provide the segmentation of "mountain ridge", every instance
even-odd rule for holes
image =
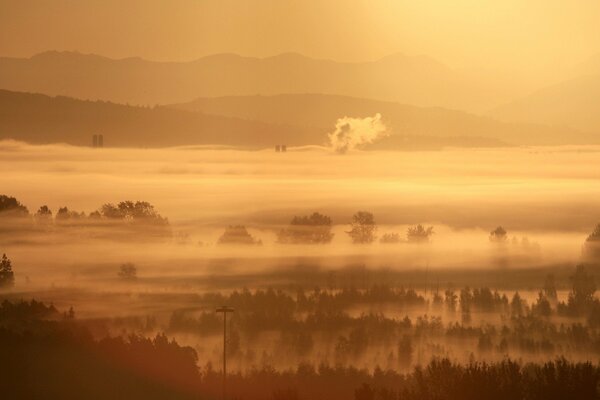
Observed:
[[[102,100],[141,105],[168,104],[186,102],[198,97],[315,92],[386,100],[426,107],[435,106],[465,110],[485,110],[513,98],[512,89],[488,79],[482,82],[427,56],[412,56],[396,53],[374,61],[352,63],[313,58],[296,53],[286,53],[264,58],[242,56],[230,53],[209,55],[190,61],[174,62],[150,61],[137,57],[114,59],[100,55],[71,52],[47,51],[28,58],[0,57],[0,88],[7,90],[68,96],[83,99]]]

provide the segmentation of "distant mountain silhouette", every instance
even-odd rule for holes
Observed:
[[[51,143],[62,142],[75,145],[91,145],[92,134],[104,134],[104,145],[114,147],[158,147],[201,144],[227,145],[254,148],[273,147],[276,143],[294,146],[327,144],[327,134],[333,130],[337,118],[345,116],[364,117],[380,112],[393,134],[368,147],[372,149],[438,149],[446,146],[471,147],[503,146],[509,143],[514,144],[531,143],[538,144],[574,142],[581,139],[577,132],[552,129],[541,126],[501,123],[492,119],[438,108],[421,108],[391,103],[340,96],[310,95],[255,96],[200,99],[192,103],[173,106],[145,107],[130,106],[101,101],[88,101],[59,96],[53,97],[44,95],[0,90],[0,140],[9,138],[34,143]]]
[[[198,97],[214,97],[218,96],[293,93],[327,93],[393,101],[420,106],[438,106],[475,111],[484,111],[515,98],[515,91],[508,80],[482,78],[473,72],[454,70],[428,57],[397,54],[372,62],[346,63],[311,58],[293,53],[264,58],[244,57],[232,54],[217,54],[189,62],[153,62],[138,58],[112,59],[96,55],[87,55],[74,52],[49,51],[29,58],[0,58],[0,88],[15,91],[42,93],[50,95],[60,95],[93,100],[103,100],[140,105],[151,105],[186,102]]]
[[[424,137],[446,138],[462,138],[459,145],[492,145],[491,139],[496,140],[496,145],[501,142],[516,144],[532,144],[599,143],[600,139],[569,129],[552,128],[543,125],[503,123],[488,117],[483,117],[463,112],[439,108],[424,108],[389,102],[372,100],[343,96],[315,94],[287,94],[271,96],[238,96],[214,98],[200,98],[189,103],[170,106],[178,109],[272,123],[312,128],[326,132],[330,131],[337,119],[344,116],[359,117],[372,116],[376,113],[381,113],[385,122],[395,135],[381,142],[381,145],[389,145],[391,141],[406,140],[403,136]]]
[[[51,97],[39,94],[21,93],[0,90],[0,139],[10,138],[35,143],[49,143],[62,142],[77,145],[90,145],[92,134],[103,134],[105,146],[115,146],[156,147],[195,144],[213,144],[256,147],[270,146],[274,143],[280,143],[284,135],[290,145],[306,144],[304,133],[294,127],[287,127],[232,118],[194,113],[161,107],[153,108],[135,107],[99,101],[85,101],[64,97]]]
[[[592,59],[581,70],[589,73],[594,70],[594,61],[598,64],[595,68],[596,73],[582,76],[547,87],[529,95],[494,109],[490,112],[491,116],[507,121],[542,123],[569,127],[595,134],[600,138],[600,58]]]

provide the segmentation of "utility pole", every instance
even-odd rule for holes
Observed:
[[[223,313],[224,320],[223,341],[223,363],[222,386],[222,399],[225,400],[226,398],[226,329],[227,313],[234,312],[234,309],[226,306],[223,306],[216,309],[216,313]]]

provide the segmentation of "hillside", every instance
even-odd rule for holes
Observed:
[[[103,134],[105,146],[117,146],[156,147],[195,144],[214,144],[257,147],[269,147],[274,143],[279,143],[283,135],[289,144],[305,144],[304,133],[293,127],[287,127],[226,117],[194,113],[160,107],[154,108],[135,107],[99,101],[85,101],[62,97],[50,97],[45,95],[13,92],[0,90],[0,139],[9,138],[35,143],[62,142],[77,145],[90,145],[92,134]]]
[[[367,148],[374,149],[399,150],[420,149],[437,149],[449,146],[468,147],[491,147],[512,144],[542,144],[585,143],[585,136],[571,130],[554,129],[536,125],[502,123],[489,118],[437,108],[422,108],[342,96],[310,95],[255,96],[207,99],[199,99],[191,103],[156,107],[138,107],[99,101],[86,101],[61,96],[53,97],[44,95],[0,90],[0,139],[8,138],[35,143],[63,142],[75,145],[90,145],[92,134],[103,134],[105,145],[113,147],[158,147],[200,144],[228,145],[255,148],[271,147],[283,143],[292,146],[328,144],[327,134],[333,130],[337,119],[344,116],[363,117],[381,113],[392,134]]]
[[[492,110],[489,115],[506,121],[544,123],[560,126],[565,126],[600,135],[600,113],[597,108],[600,101],[600,73],[596,73],[569,80],[540,90],[528,96],[519,99]],[[589,71],[593,68],[589,66],[585,69]]]
[[[292,125],[311,128],[326,132],[331,129],[337,119],[344,116],[365,117],[381,113],[386,124],[397,137],[388,140],[400,140],[401,136],[428,137],[445,138],[463,138],[457,142],[463,145],[481,143],[483,138],[515,144],[569,144],[599,142],[594,137],[568,129],[553,128],[541,125],[518,123],[505,123],[486,117],[482,117],[468,113],[440,108],[423,108],[396,103],[341,96],[314,94],[288,94],[271,96],[238,96],[214,98],[200,98],[191,102],[170,106],[178,109],[259,121],[267,123]]]
[[[434,106],[475,111],[483,111],[515,98],[522,86],[497,76],[482,78],[471,72],[454,70],[428,57],[397,54],[371,62],[347,63],[315,59],[292,53],[264,58],[244,57],[232,54],[218,54],[187,62],[155,62],[136,58],[112,59],[96,55],[87,55],[74,52],[60,52],[50,51],[27,58],[0,58],[0,88],[13,91],[32,92],[94,100],[102,100],[140,105],[150,105],[186,102],[198,97],[212,97],[238,95],[271,95],[283,93],[325,93],[386,100],[427,107]]]

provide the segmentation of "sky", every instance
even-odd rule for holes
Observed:
[[[73,50],[119,58],[134,56],[163,61],[186,61],[210,54],[227,52],[250,56],[264,57],[287,52],[297,52],[308,56],[345,61],[370,61],[398,52],[413,55],[427,55],[455,67],[477,67],[511,69],[525,69],[574,64],[600,52],[600,0],[382,0],[145,0],[0,0],[0,56],[27,57],[46,50]]]

